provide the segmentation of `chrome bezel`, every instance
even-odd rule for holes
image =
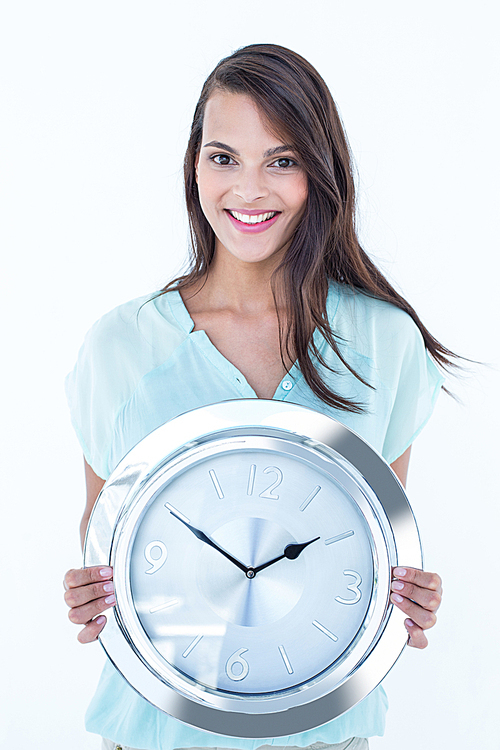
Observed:
[[[206,731],[232,736],[254,738],[277,737],[305,731],[339,716],[361,700],[378,685],[402,652],[407,640],[403,613],[389,603],[391,568],[400,564],[422,568],[422,556],[417,527],[402,486],[384,459],[350,429],[329,417],[301,406],[278,401],[248,399],[222,402],[188,412],[161,426],[136,445],[118,465],[102,489],[89,523],[84,552],[84,566],[107,564],[114,566],[117,605],[108,612],[108,622],[99,638],[108,656],[128,682],[153,705],[180,720]],[[169,478],[207,454],[243,448],[276,450],[304,456],[343,485],[364,517],[372,536],[377,581],[364,628],[346,657],[307,683],[279,693],[254,695],[224,693],[201,686],[156,658],[135,612],[127,571],[135,531],[148,504]]]

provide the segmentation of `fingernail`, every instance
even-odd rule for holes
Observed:
[[[112,573],[112,568],[108,567],[103,567],[105,568],[101,568],[99,572],[102,577],[111,577]]]
[[[393,602],[400,603],[404,602],[403,601],[403,597],[398,594],[393,594],[391,598]]]
[[[403,577],[407,574],[407,570],[404,568],[397,567],[394,571],[394,574],[399,577]]]
[[[104,616],[100,616],[95,619],[96,624],[100,625],[106,622],[106,617]]]
[[[111,582],[103,585],[103,589],[105,593],[113,592],[114,590],[114,584]]]
[[[397,581],[393,581],[392,585],[392,589],[397,591],[401,591],[404,587],[405,584],[403,582]],[[105,587],[104,587],[105,589],[107,588]]]
[[[114,594],[105,598],[105,603],[107,604],[111,604],[115,603],[115,598]]]
[[[405,625],[409,627],[414,627],[415,625],[415,623],[410,619],[406,619],[405,621]]]

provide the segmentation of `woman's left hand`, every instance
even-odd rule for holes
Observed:
[[[408,616],[404,623],[409,635],[408,645],[416,648],[423,649],[429,644],[424,631],[436,625],[436,613],[441,603],[442,593],[442,580],[437,574],[411,568],[398,567],[393,569],[393,574],[391,602]]]

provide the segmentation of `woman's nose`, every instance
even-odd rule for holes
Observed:
[[[246,203],[251,203],[259,199],[264,198],[270,193],[265,181],[265,178],[260,169],[245,168],[239,172],[233,188],[233,193]]]

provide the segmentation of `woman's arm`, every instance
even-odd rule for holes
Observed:
[[[85,536],[90,516],[98,496],[106,481],[97,476],[84,458],[86,489],[86,506],[82,518],[80,526],[80,534],[82,550],[84,544]]]
[[[428,573],[417,569],[398,567],[393,570],[391,602],[409,616],[404,622],[409,635],[408,645],[422,649],[428,645],[428,641],[424,631],[434,626],[436,622],[436,613],[441,603],[442,591],[442,583],[440,577],[434,573]],[[390,466],[405,487],[411,450],[411,446]]]
[[[65,601],[70,608],[68,615],[72,622],[85,625],[78,635],[78,640],[82,643],[86,643],[96,640],[106,622],[106,617],[100,614],[114,604],[114,586],[112,582],[112,569],[108,567],[97,566],[84,569],[74,569],[67,572],[64,579]],[[85,473],[87,493],[86,505],[80,527],[81,542],[83,547],[88,522],[98,495],[104,484],[104,480],[96,475],[85,460]]]
[[[399,479],[404,488],[406,487],[406,483],[411,450],[411,445],[406,451],[391,464],[391,468]]]

